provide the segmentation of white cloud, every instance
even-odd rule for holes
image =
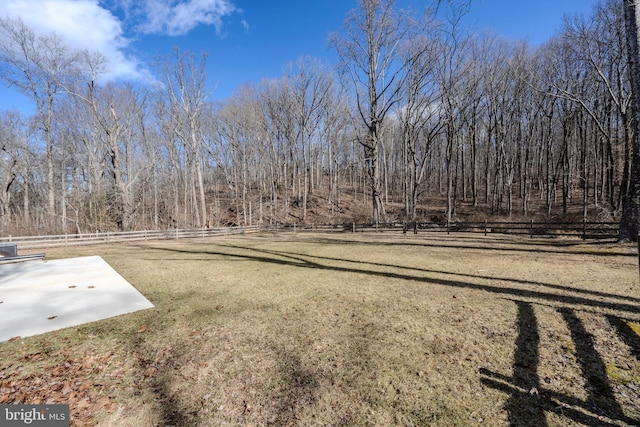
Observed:
[[[251,30],[250,29],[249,23],[246,20],[242,19],[241,22],[242,25],[245,30],[247,31]]]
[[[124,36],[121,21],[108,10],[101,7],[97,0],[11,0],[0,3],[0,16],[12,18],[18,17],[38,35],[43,35],[55,32],[70,47],[76,49],[84,49],[101,52],[108,60],[108,78],[136,79],[146,76],[148,73],[135,58],[128,57],[125,51],[130,41]]]
[[[148,34],[166,34],[172,36],[183,35],[200,25],[213,25],[219,33],[222,27],[222,18],[238,10],[229,0],[188,0],[184,1],[166,0],[145,0],[142,12],[146,20],[139,26],[139,30]]]
[[[236,12],[241,12],[233,5],[232,0],[0,0],[0,17],[19,18],[37,34],[43,35],[55,32],[71,48],[102,52],[109,62],[107,79],[149,79],[150,73],[145,65],[127,52],[131,38],[140,34],[125,34],[126,29],[145,34],[156,34],[174,36],[183,35],[200,25],[213,25],[220,34],[222,26],[222,18]],[[121,12],[122,20],[114,12]]]

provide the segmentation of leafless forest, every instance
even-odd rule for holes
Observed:
[[[487,34],[469,33],[461,23],[465,8],[429,10],[423,14],[400,11],[391,1],[364,0],[328,40],[338,59],[333,65],[306,56],[284,67],[281,78],[239,88],[232,97],[216,102],[206,76],[207,56],[175,50],[157,63],[155,80],[143,83],[99,83],[108,66],[99,52],[73,51],[54,34],[40,37],[20,21],[0,18],[0,74],[6,83],[30,97],[35,109],[29,118],[16,111],[0,111],[0,236],[249,224],[366,221],[379,222],[437,218],[456,220],[461,215],[543,218],[618,220],[630,182],[634,135],[632,99],[623,1],[601,0],[589,16],[567,17],[561,30],[543,46],[532,46]]]

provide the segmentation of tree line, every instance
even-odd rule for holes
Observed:
[[[329,37],[338,59],[334,65],[306,56],[285,66],[281,77],[242,86],[226,100],[214,101],[206,75],[207,56],[176,50],[157,63],[155,81],[144,83],[102,82],[109,65],[98,52],[72,50],[54,34],[38,35],[18,19],[0,18],[0,77],[32,100],[35,112],[31,117],[11,110],[0,111],[0,235],[274,223],[310,220],[312,198],[321,195],[322,207],[334,221],[345,221],[344,208],[350,199],[366,200],[371,207],[368,221],[419,220],[435,197],[444,201],[443,217],[454,222],[462,204],[493,215],[556,217],[578,206],[583,219],[619,219],[632,182],[635,124],[623,0],[601,0],[588,15],[566,17],[561,30],[540,47],[506,39],[495,34],[468,32],[463,25],[467,4],[418,12],[398,9],[392,0],[360,0],[339,31]]]

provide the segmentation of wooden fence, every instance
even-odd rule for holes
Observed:
[[[179,239],[188,238],[222,236],[226,235],[252,233],[260,231],[260,226],[249,226],[247,227],[234,227],[190,229],[150,230],[140,231],[72,234],[42,236],[0,237],[0,244],[7,243],[16,243],[20,249],[44,248],[51,247],[64,247],[93,244],[126,242],[148,240]]]
[[[540,222],[530,221],[526,222],[484,221],[482,222],[445,222],[441,223],[431,222],[389,223],[380,224],[364,223],[348,223],[332,225],[307,225],[283,224],[265,228],[271,231],[292,231],[297,232],[310,231],[389,232],[417,233],[422,232],[444,232],[448,233],[457,232],[480,233],[487,235],[491,233],[523,235],[545,237],[573,236],[585,239],[609,239],[617,237],[619,224],[615,222]]]
[[[443,223],[425,222],[373,224],[361,223],[349,223],[330,225],[308,225],[284,224],[265,226],[232,227],[193,229],[148,230],[142,231],[72,234],[41,236],[0,237],[0,245],[4,243],[16,243],[20,249],[29,249],[55,247],[67,247],[81,245],[149,240],[178,239],[202,237],[211,237],[267,231],[278,232],[286,231],[299,232],[311,231],[368,232],[366,231],[409,233],[432,232],[443,232],[447,233],[458,232],[491,234],[496,233],[546,237],[575,236],[585,239],[605,239],[616,238],[618,233],[618,223],[608,222],[493,222],[485,221],[483,222],[447,222]]]

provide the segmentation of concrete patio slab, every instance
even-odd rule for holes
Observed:
[[[16,337],[25,337],[35,335],[154,307],[148,300],[99,256],[82,257],[47,261],[42,260],[0,265],[0,342]]]

